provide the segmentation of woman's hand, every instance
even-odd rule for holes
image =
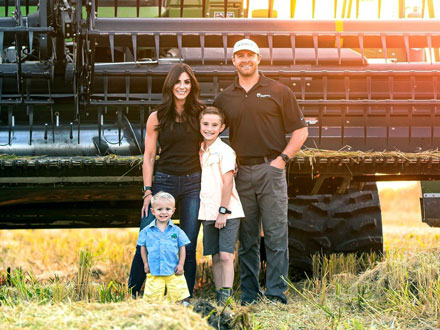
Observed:
[[[152,196],[151,192],[146,192],[146,194],[150,193],[150,195],[144,198],[143,202],[143,206],[141,212],[141,217],[147,217],[149,208],[150,207],[150,203]]]
[[[144,266],[144,270],[146,274],[150,273],[150,269],[148,263],[145,263]]]

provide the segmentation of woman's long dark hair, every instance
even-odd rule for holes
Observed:
[[[166,126],[171,125],[171,130],[173,130],[174,122],[179,121],[188,123],[191,128],[197,131],[199,130],[199,118],[198,120],[199,112],[206,107],[199,99],[200,93],[200,88],[193,71],[189,65],[182,63],[180,63],[173,66],[166,77],[162,90],[162,103],[156,108],[159,123],[156,127],[156,131]],[[175,108],[173,89],[180,76],[183,72],[187,73],[190,78],[191,84],[191,89],[185,101],[184,110],[180,117]]]

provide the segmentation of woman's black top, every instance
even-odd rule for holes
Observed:
[[[188,123],[181,123],[175,122],[173,126],[173,131],[170,124],[160,128],[158,137],[159,143],[161,149],[160,153],[160,157],[155,167],[157,171],[168,174],[175,175],[185,175],[201,171],[199,156],[199,152],[201,140],[201,133],[192,129]]]

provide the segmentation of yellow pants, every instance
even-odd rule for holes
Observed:
[[[173,303],[184,299],[190,296],[187,285],[185,277],[182,275],[177,275],[173,274],[168,276],[155,276],[148,274],[147,279],[145,283],[144,298],[152,299],[156,301],[165,299]],[[167,287],[167,293],[166,297],[164,297],[165,289]]]

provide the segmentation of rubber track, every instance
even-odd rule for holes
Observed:
[[[297,196],[289,201],[288,215],[289,219],[289,243],[290,269],[308,271],[312,269],[311,256],[316,253],[330,254],[335,253],[368,252],[383,252],[382,224],[380,204],[376,184],[370,183],[365,185],[362,191],[355,189],[349,189],[346,194],[302,196]]]

